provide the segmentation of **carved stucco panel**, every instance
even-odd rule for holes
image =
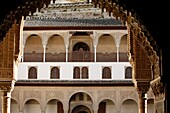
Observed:
[[[19,105],[20,100],[20,91],[19,90],[15,90],[13,92],[12,90],[11,96],[13,100],[14,98],[15,102],[16,100]]]
[[[98,100],[97,98],[98,102],[98,103],[105,99],[109,99],[113,101],[114,104],[116,101],[116,90],[110,90],[102,91],[104,90],[100,90],[98,92],[97,90],[98,98],[97,96]]]
[[[59,99],[57,100],[62,101],[64,98],[64,93],[61,91],[46,91],[45,94],[46,101],[48,101],[52,99]]]
[[[39,101],[40,103],[41,101],[41,92],[39,91],[29,90],[31,91],[27,90],[26,92],[26,89],[23,93],[23,98],[25,101],[25,102],[30,99],[35,99]]]
[[[138,99],[138,95],[137,91],[127,91],[123,90],[125,91],[120,91],[120,99],[122,100],[118,100],[122,103],[126,100],[128,99],[132,99],[136,101],[136,103]]]

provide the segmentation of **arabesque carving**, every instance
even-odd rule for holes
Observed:
[[[160,80],[160,78],[158,78],[158,79],[154,81],[151,83],[151,87],[155,96],[155,100],[158,101],[166,99],[165,98],[165,89],[163,84]]]

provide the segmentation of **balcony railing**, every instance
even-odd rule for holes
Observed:
[[[50,53],[46,53],[45,60],[47,62],[66,62],[66,53],[58,53],[60,54],[54,53],[55,54]]]
[[[24,62],[43,62],[43,53],[24,53]]]
[[[53,53],[46,53],[45,56],[45,62],[66,62],[66,59],[68,59],[68,62],[95,62],[95,60],[96,58],[96,62],[118,62],[116,61],[123,62],[129,62],[128,58],[127,53],[119,53],[119,55],[116,54],[118,53],[96,53],[96,57],[93,52],[87,51],[71,51],[73,52],[68,53],[68,58],[66,58],[66,53],[58,53],[60,54],[56,53],[52,54]],[[22,61],[27,62],[43,62],[44,57],[43,59],[44,54],[42,53],[24,53],[24,60]],[[118,56],[119,58],[119,59],[117,58]]]
[[[93,62],[94,60],[93,54],[95,54],[89,51],[74,51],[70,53],[69,54],[69,62]]]

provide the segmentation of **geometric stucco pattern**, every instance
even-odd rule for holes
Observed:
[[[27,100],[34,99],[41,103],[40,105],[42,106],[46,106],[46,105],[50,100],[57,99],[57,100],[62,102],[64,106],[67,106],[69,103],[68,99],[69,101],[71,98],[71,97],[67,95],[72,95],[77,93],[82,92],[88,95],[93,99],[91,100],[101,100],[99,101],[93,101],[94,106],[95,105],[99,105],[100,102],[107,99],[107,100],[111,100],[117,107],[120,107],[123,103],[126,100],[131,99],[135,101],[137,104],[138,99],[138,95],[137,92],[133,86],[129,87],[130,88],[116,87],[108,87],[110,88],[99,87],[97,88],[93,87],[90,89],[94,91],[93,92],[89,92],[89,88],[88,87],[84,88],[80,87],[71,87],[73,88],[67,87],[62,88],[57,87],[57,90],[59,90],[59,92],[55,91],[56,89],[56,87],[50,88],[50,91],[48,87],[39,86],[39,89],[36,89],[35,91],[34,87],[27,86],[23,87],[17,87],[17,85],[12,93],[12,99],[19,103],[22,112],[23,107]],[[101,88],[104,88],[104,91],[101,90]],[[100,92],[102,93],[98,93],[98,91]],[[108,94],[105,96],[103,95]],[[75,93],[72,93],[73,92]],[[51,97],[48,97],[49,96]]]

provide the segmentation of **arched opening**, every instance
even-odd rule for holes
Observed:
[[[131,99],[128,99],[124,101],[121,106],[121,113],[127,113],[127,111],[130,113],[138,113],[138,105],[135,101]]]
[[[61,101],[60,103],[60,101],[56,99],[54,99],[50,100],[47,104],[46,113],[64,113],[63,105]]]
[[[54,35],[52,36],[48,39],[48,40],[46,48],[46,62],[64,62],[66,59],[66,50],[63,37],[62,37],[58,35]]]
[[[90,109],[86,106],[82,105],[79,105],[77,106],[73,109],[71,113],[91,113]]]
[[[32,113],[36,112],[37,113],[41,113],[41,110],[40,105],[38,101],[34,99],[31,99],[27,101],[24,106],[24,111],[23,109],[24,113]]]
[[[80,113],[89,113],[85,111],[79,111],[81,112],[77,112]]]
[[[92,113],[93,104],[92,99],[89,95],[83,92],[79,92],[71,96],[70,100],[69,101],[69,109],[71,113]]]
[[[116,109],[115,104],[114,102],[108,99],[104,99],[106,100],[103,100],[99,103],[98,108],[98,113],[116,113]]]
[[[81,42],[79,42],[74,45],[72,51],[73,49],[72,54],[72,61],[85,62],[92,61],[92,52],[91,54],[89,45],[85,44],[87,43]]]
[[[90,51],[90,49],[88,45],[86,43],[82,42],[80,42],[76,43],[73,47],[73,51]]]
[[[127,35],[124,35],[121,39],[119,49],[119,61],[122,62],[128,62],[129,60],[128,59],[128,55],[127,42]]]
[[[154,99],[148,99],[147,102],[147,113],[155,113],[154,103]]]
[[[117,60],[117,51],[114,38],[110,35],[109,34],[105,34],[101,36],[100,37],[98,40],[98,44],[96,50],[96,58],[97,62],[116,62]]]
[[[19,113],[19,106],[17,102],[18,101],[16,101],[13,99],[11,99],[11,108],[10,109],[11,113]]]
[[[34,35],[29,36],[26,41],[26,43],[24,49],[24,60],[22,61],[27,62],[42,62],[43,60],[43,48],[41,36],[40,38],[38,35],[32,34]]]

